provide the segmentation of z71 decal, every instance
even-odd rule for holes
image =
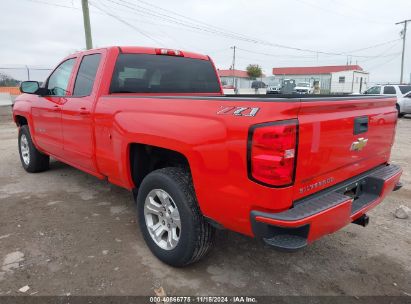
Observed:
[[[244,116],[252,117],[256,116],[256,115],[260,108],[256,107],[234,107],[236,106],[227,107],[221,106],[219,111],[216,113],[219,115],[225,115]]]

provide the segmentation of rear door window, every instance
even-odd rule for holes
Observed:
[[[110,93],[220,93],[220,88],[218,78],[211,62],[207,60],[195,59],[176,56],[155,55],[145,54],[120,54],[117,60],[112,79],[110,89]]]
[[[81,62],[76,78],[74,88],[73,96],[89,96],[92,91],[94,82],[101,58],[101,54],[93,54],[84,56]]]
[[[383,94],[388,94],[393,95],[391,94],[396,94],[395,88],[392,86],[385,86],[383,92]]]

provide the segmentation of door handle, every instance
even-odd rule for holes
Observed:
[[[80,111],[80,115],[86,115],[90,114],[90,111],[85,108],[87,107],[81,107],[79,113]]]
[[[52,110],[56,112],[61,110],[60,106],[56,105],[54,105],[52,109]]]

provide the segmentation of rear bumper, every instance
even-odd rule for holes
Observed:
[[[255,211],[251,211],[251,222],[254,235],[262,240],[267,244],[278,249],[290,251],[299,249],[325,235],[336,231],[359,218],[382,201],[387,194],[393,190],[398,184],[402,171],[400,167],[395,165],[383,165],[315,194],[295,202],[293,208],[279,213],[270,213]]]

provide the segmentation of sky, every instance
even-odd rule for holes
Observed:
[[[245,69],[248,64],[259,64],[266,75],[272,75],[272,67],[332,65],[357,64],[370,73],[370,83],[399,82],[402,44],[400,33],[403,27],[394,23],[411,18],[411,0],[401,0],[247,0],[89,0],[93,46],[129,45],[163,47],[191,51],[209,55],[219,69],[229,69],[233,60],[233,46],[236,46],[235,69]],[[0,72],[9,74],[21,80],[26,78],[25,65],[30,68],[31,79],[44,80],[49,71],[36,69],[52,68],[67,55],[85,48],[85,40],[81,4],[81,0],[0,0]],[[411,21],[408,28],[405,57],[404,79],[410,82],[411,68]]]

